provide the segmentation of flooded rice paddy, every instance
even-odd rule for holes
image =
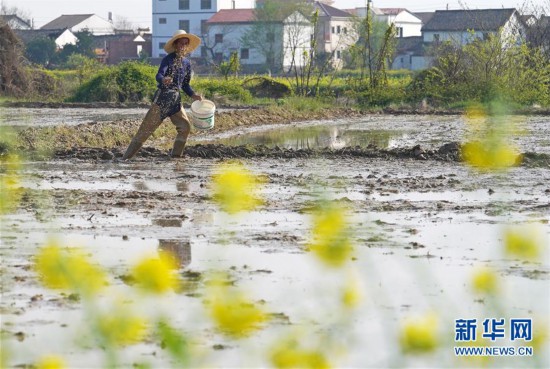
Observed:
[[[264,202],[257,210],[232,217],[221,211],[211,197],[211,177],[224,159],[140,157],[125,164],[108,160],[65,158],[23,164],[21,178],[26,194],[17,211],[2,218],[2,327],[11,367],[30,365],[44,354],[61,354],[72,367],[103,367],[105,352],[78,342],[85,336],[82,305],[40,285],[31,264],[38,249],[53,237],[67,247],[81,247],[100,265],[108,270],[115,294],[124,295],[131,288],[123,277],[140,257],[171,249],[179,257],[179,277],[188,284],[185,290],[141,302],[143,312],[161,312],[192,341],[191,367],[271,367],[270,354],[282,337],[302,337],[298,343],[322,348],[335,367],[373,368],[394,367],[479,367],[479,361],[454,356],[455,319],[476,319],[480,327],[485,318],[529,318],[537,331],[548,329],[550,318],[550,167],[518,166],[505,173],[480,173],[456,161],[417,160],[413,158],[328,157],[249,157],[240,162],[265,180],[260,192]],[[378,116],[347,120],[251,128],[193,137],[190,144],[262,145],[292,149],[378,146],[382,148],[412,147],[437,148],[448,142],[461,142],[467,129],[461,116]],[[230,339],[216,330],[204,311],[209,271],[228,271],[233,284],[244,290],[273,317],[259,332],[241,340]],[[324,267],[309,249],[312,233],[311,209],[321,197],[347,206],[353,227],[354,253],[346,269]],[[437,346],[429,354],[413,355],[401,352],[400,335],[404,320],[434,314],[438,320]],[[527,130],[513,138],[524,152],[550,153],[550,118],[536,116],[522,119]],[[542,253],[530,261],[504,252],[505,229],[525,226],[542,238]],[[120,367],[146,363],[158,368],[174,365],[157,341],[148,340],[121,350]],[[530,356],[492,357],[483,366],[525,368],[550,366],[548,340]],[[474,294],[471,281],[477,269],[488,267],[497,274],[498,292],[493,296]],[[339,298],[351,275],[355,276],[362,299],[357,308],[343,311]],[[495,343],[500,346],[530,346],[531,342],[512,342],[508,336]]]

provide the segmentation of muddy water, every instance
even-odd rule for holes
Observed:
[[[179,257],[181,278],[189,283],[187,290],[142,302],[141,309],[169,314],[173,324],[194,339],[194,367],[267,367],[270,349],[280,338],[299,331],[309,344],[333,334],[332,350],[337,342],[344,349],[330,355],[336,367],[477,367],[480,363],[456,359],[453,350],[455,319],[477,319],[479,326],[484,318],[531,318],[535,327],[543,328],[550,320],[550,226],[550,169],[519,167],[500,175],[477,173],[455,162],[390,158],[325,157],[321,158],[254,158],[243,160],[244,165],[267,180],[261,191],[266,204],[253,212],[233,218],[219,211],[209,196],[210,175],[216,171],[217,159],[186,158],[178,161],[161,158],[140,159],[127,163],[72,159],[26,164],[23,169],[23,187],[29,191],[18,211],[2,219],[2,325],[12,357],[10,366],[30,364],[43,353],[62,353],[73,367],[102,367],[102,352],[73,344],[76,337],[83,337],[82,306],[40,286],[30,267],[34,253],[53,235],[68,247],[80,246],[87,250],[94,260],[109,271],[115,292],[128,294],[129,288],[121,278],[142,255],[156,255],[161,250],[172,249]],[[213,328],[203,311],[207,271],[226,270],[237,287],[244,289],[275,317],[261,332],[243,341],[228,340]],[[307,211],[321,195],[348,205],[354,227],[355,253],[345,271],[324,267],[308,250],[311,223]],[[336,137],[346,137],[346,132],[358,130],[381,132],[388,146],[417,140],[437,146],[456,139],[464,129],[454,117],[409,121],[407,117],[369,117],[346,123]],[[417,357],[401,355],[397,334],[404,319],[434,311],[439,318],[440,346],[433,354]],[[543,256],[528,262],[503,254],[503,229],[508,225],[532,224],[545,235]],[[167,367],[170,363],[164,351],[154,342],[124,349],[121,360],[126,368],[137,362],[149,362],[155,367]],[[491,267],[499,277],[499,293],[495,299],[474,294],[469,285],[476,267]],[[363,301],[357,309],[343,312],[338,300],[350,272],[359,277]],[[534,357],[495,357],[493,367],[549,367],[549,350],[537,350]],[[522,136],[521,144],[538,152],[548,149],[543,137]],[[231,133],[240,140],[257,140],[257,134],[274,128],[256,128]],[[534,116],[532,123],[546,133],[550,127]],[[325,128],[313,128],[318,137],[327,134]],[[515,345],[508,338],[497,343],[501,346]],[[221,140],[237,139],[226,132]],[[303,136],[302,125],[294,128]],[[190,273],[204,278],[189,278]]]

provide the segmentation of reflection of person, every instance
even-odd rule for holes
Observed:
[[[190,123],[181,103],[180,89],[194,100],[202,100],[201,96],[196,94],[190,86],[191,72],[190,60],[185,57],[200,45],[200,38],[195,35],[187,33],[183,30],[177,30],[169,41],[165,44],[164,49],[168,54],[163,59],[156,75],[158,89],[153,97],[153,103],[123,156],[123,160],[130,159],[136,154],[143,144],[160,125],[165,118],[169,116],[176,129],[177,133],[171,153],[171,157],[181,157],[190,131]]]
[[[183,268],[191,263],[191,249],[190,242],[187,240],[174,239],[170,240],[164,239],[159,239],[159,251],[166,253],[171,257],[176,264],[178,268]]]

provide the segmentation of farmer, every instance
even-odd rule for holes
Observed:
[[[158,88],[153,97],[153,103],[143,120],[137,132],[133,138],[122,158],[124,160],[132,158],[139,150],[143,144],[160,125],[165,118],[169,117],[176,128],[177,133],[171,153],[171,157],[181,157],[190,131],[190,123],[185,111],[182,107],[180,89],[194,100],[202,100],[201,96],[195,93],[190,86],[191,72],[190,60],[185,57],[198,47],[201,42],[200,38],[183,30],[177,30],[163,48],[169,54],[163,58],[156,77]]]

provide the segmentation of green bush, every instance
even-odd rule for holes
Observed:
[[[233,102],[250,103],[252,100],[252,96],[249,91],[242,87],[241,83],[238,79],[232,78],[227,79],[201,78],[197,78],[192,80],[191,84],[194,90],[203,94],[206,98],[215,100],[221,102]]]
[[[154,78],[157,68],[149,65],[137,62],[123,62],[117,66],[108,68],[102,71],[83,84],[76,92],[70,100],[77,102],[139,102],[151,99],[156,89],[156,82]]]

